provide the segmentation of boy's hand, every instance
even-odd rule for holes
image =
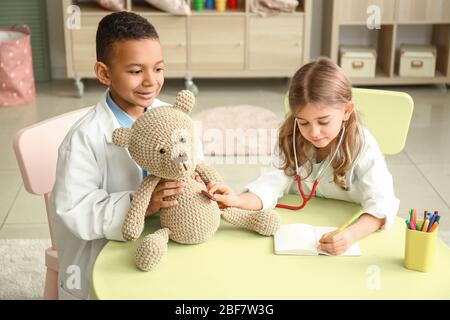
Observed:
[[[221,204],[228,207],[239,207],[240,203],[240,199],[239,196],[234,193],[230,187],[221,182],[210,182],[207,186],[208,192],[213,195],[216,200]]]
[[[328,236],[331,232],[323,235],[319,241],[320,245],[319,248],[323,251],[325,251],[333,255],[340,255],[346,251],[353,243],[354,241],[350,230],[346,229],[329,239]]]
[[[162,208],[167,208],[176,206],[179,203],[175,200],[167,200],[166,197],[174,195],[179,195],[183,193],[185,185],[185,183],[181,181],[177,181],[161,179],[157,186],[156,186],[146,212],[146,216],[150,216],[158,212]]]

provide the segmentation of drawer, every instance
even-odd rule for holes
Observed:
[[[145,16],[154,26],[158,33],[162,47],[165,64],[165,73],[169,74],[173,71],[182,71],[186,70],[187,58],[187,52],[186,17],[168,16],[161,17],[149,16]]]
[[[370,15],[367,12],[368,7],[371,5],[379,6],[381,10],[381,22],[390,22],[394,21],[395,1],[391,0],[334,0],[336,1],[335,5],[337,9],[337,18],[340,23],[366,23]]]
[[[303,56],[304,20],[303,16],[296,16],[292,17],[282,16],[273,16],[264,18],[256,16],[251,16],[249,26],[249,69],[254,71],[261,70],[285,70],[293,72],[303,64]]]
[[[186,17],[146,17],[155,27],[159,35],[163,52],[163,56],[165,61],[165,73],[169,74],[173,71],[184,71],[186,68],[186,56],[187,52],[186,37]],[[71,31],[72,43],[72,51],[73,71],[79,73],[83,76],[90,76],[95,77],[94,70],[94,65],[96,61],[96,33],[98,24],[103,17],[91,16],[82,16],[81,25],[81,29]]]
[[[245,17],[233,17],[229,16],[225,17],[217,16],[206,17],[198,16],[191,16],[191,50],[190,55],[192,71],[239,70],[244,70],[244,41]]]
[[[423,21],[444,22],[450,22],[450,0],[398,0],[398,20],[401,22],[419,22]]]

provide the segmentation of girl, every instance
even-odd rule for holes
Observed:
[[[352,87],[343,70],[330,60],[324,57],[307,64],[297,71],[292,79],[289,91],[290,112],[280,129],[275,159],[271,169],[246,186],[247,192],[237,195],[226,185],[220,182],[211,182],[208,186],[209,191],[222,205],[254,210],[274,208],[278,200],[291,186],[295,187],[293,191],[298,193],[296,183],[292,184],[298,171],[302,179],[302,185],[307,196],[312,191],[314,179],[321,180],[315,192],[317,196],[360,203],[364,213],[355,223],[336,235],[331,237],[324,235],[320,241],[321,249],[335,255],[341,254],[354,243],[379,229],[388,227],[393,221],[399,206],[399,201],[394,194],[392,177],[388,170],[383,156],[375,140],[368,130],[362,127],[352,100]]]

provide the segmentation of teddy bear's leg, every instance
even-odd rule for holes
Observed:
[[[157,266],[166,254],[167,250],[167,245],[169,238],[170,230],[167,228],[162,228],[151,234],[146,236],[135,252],[135,256],[136,266],[143,271],[148,271]]]
[[[259,234],[269,236],[274,234],[278,229],[280,225],[280,219],[278,215],[275,211],[271,210],[254,211],[246,210],[235,208],[226,208],[222,210],[222,216],[226,221],[230,223],[250,230],[255,231]]]

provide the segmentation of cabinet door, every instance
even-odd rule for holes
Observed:
[[[398,0],[398,18],[400,22],[419,22],[423,21],[430,22],[450,22],[450,0]]]
[[[73,72],[78,73],[83,77],[95,77],[94,66],[96,59],[96,33],[98,25],[103,16],[81,16],[81,28],[71,30]]]
[[[244,39],[245,17],[197,16],[191,16],[191,63],[192,71],[244,70]]]
[[[161,17],[151,16],[145,16],[154,26],[158,33],[162,47],[165,64],[165,75],[171,76],[170,75],[183,73],[186,69],[187,57],[186,34],[186,17],[168,16]]]
[[[293,72],[303,64],[303,50],[304,18],[300,14],[292,17],[284,16],[278,16],[262,17],[254,16],[250,17],[249,34],[249,69],[253,71],[264,70],[288,70]]]
[[[337,13],[338,23],[366,23],[372,12],[367,13],[369,6],[374,5],[380,7],[381,21],[379,22],[390,22],[394,21],[395,4],[395,0],[336,0],[335,6]]]
[[[160,37],[166,69],[166,75],[177,74],[183,74],[186,69],[187,54],[186,43],[186,17],[145,17],[154,25]],[[71,30],[73,71],[79,73],[84,77],[95,77],[94,69],[94,65],[96,61],[96,33],[98,24],[103,16],[82,16],[80,30]]]

